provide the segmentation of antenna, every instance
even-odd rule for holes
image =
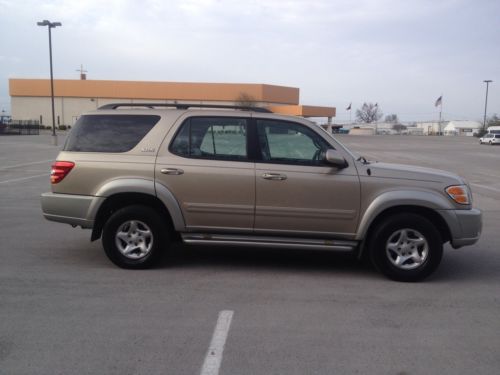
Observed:
[[[86,74],[88,71],[83,69],[83,64],[81,64],[80,68],[76,70],[76,71],[80,72],[80,79],[82,80],[86,80]]]

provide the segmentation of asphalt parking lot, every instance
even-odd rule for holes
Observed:
[[[175,247],[171,261],[154,270],[129,271],[116,268],[105,256],[99,242],[89,243],[90,232],[43,220],[38,196],[49,189],[48,170],[58,151],[51,143],[48,133],[38,136],[0,136],[0,239],[2,259],[0,263],[0,374],[200,374],[220,311],[231,311],[232,315],[219,374],[498,374],[500,364],[500,147],[480,146],[475,138],[455,137],[383,136],[339,136],[340,140],[367,158],[441,168],[459,173],[470,181],[474,194],[475,205],[484,211],[484,228],[481,240],[474,246],[454,250],[447,246],[441,267],[424,283],[408,284],[389,281],[370,268],[345,255],[321,252]]]

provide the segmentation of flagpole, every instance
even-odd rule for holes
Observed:
[[[352,101],[346,109],[347,110],[348,110],[350,115],[349,124],[350,126],[352,123]]]
[[[442,101],[443,95],[442,95],[436,100],[435,105],[435,107],[440,106],[439,116],[438,127],[438,135],[442,135],[441,123],[442,121]]]
[[[440,106],[439,119],[439,132],[440,134],[438,135],[443,135],[442,132],[442,108],[443,102],[441,98]],[[441,97],[442,98],[442,94]]]

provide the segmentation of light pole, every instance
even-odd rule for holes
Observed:
[[[37,26],[48,26],[49,42],[49,47],[50,69],[50,74],[51,94],[52,116],[52,134],[53,144],[57,146],[57,137],[55,129],[55,119],[54,96],[53,74],[52,55],[51,31],[51,29],[63,25],[59,22],[52,22],[45,20],[41,22],[37,22]]]
[[[486,119],[487,111],[488,93],[489,83],[494,82],[491,80],[485,80],[482,82],[486,83],[486,89],[485,106],[484,114],[483,127],[483,133],[486,129]]]

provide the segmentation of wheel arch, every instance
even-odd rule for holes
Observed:
[[[174,230],[178,230],[175,224],[175,220],[162,200],[154,195],[140,192],[129,192],[125,193],[116,193],[107,197],[98,209],[95,218],[94,225],[92,229],[91,241],[95,241],[101,237],[104,225],[110,216],[119,209],[127,206],[136,205],[142,205],[152,208],[167,220],[168,226]]]
[[[372,234],[379,224],[383,222],[387,218],[396,214],[405,213],[411,213],[419,215],[427,219],[436,227],[442,238],[443,243],[450,241],[452,237],[450,229],[444,218],[435,210],[428,207],[416,205],[397,205],[385,209],[377,214],[370,222],[364,234],[361,246],[360,245],[359,255],[360,259],[364,254],[366,249],[370,242]]]

